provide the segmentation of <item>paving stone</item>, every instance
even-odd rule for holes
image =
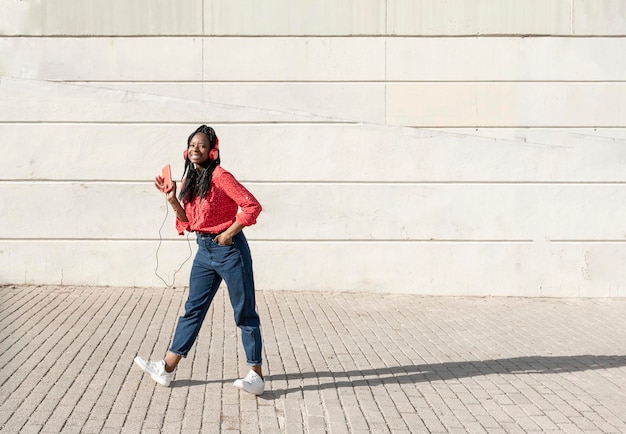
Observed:
[[[156,385],[133,365],[132,357],[163,358],[185,300],[185,288],[163,289],[33,286],[1,287],[0,354],[6,363],[0,368],[0,432],[158,432],[287,433],[430,432],[508,433],[521,432],[626,432],[626,323],[624,299],[557,299],[430,297],[358,293],[257,291],[257,305],[263,326],[266,393],[258,398],[234,388],[232,382],[246,373],[245,359],[225,288],[219,290],[197,342],[180,366],[170,389]]]

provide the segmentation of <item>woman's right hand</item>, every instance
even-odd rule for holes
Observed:
[[[155,182],[154,184],[157,189],[165,194],[168,201],[170,201],[176,198],[176,182],[172,180],[172,186],[169,190],[165,191],[163,191],[164,185],[164,178],[160,175],[155,177]]]

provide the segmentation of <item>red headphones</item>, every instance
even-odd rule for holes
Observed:
[[[216,141],[214,148],[210,150],[209,155],[209,159],[212,160],[217,160],[217,159],[219,156],[219,139],[216,135],[215,137]]]
[[[213,161],[216,160],[219,156],[219,139],[216,135],[216,142],[214,148],[212,148],[209,152],[209,159]],[[188,149],[185,149],[183,154],[184,158],[184,160],[187,160],[188,156]]]

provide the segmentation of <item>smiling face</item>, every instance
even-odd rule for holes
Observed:
[[[192,138],[188,146],[188,157],[191,162],[195,165],[201,165],[209,160],[209,153],[211,148],[209,138],[206,134],[202,133],[196,133]]]

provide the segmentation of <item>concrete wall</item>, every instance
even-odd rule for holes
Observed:
[[[162,286],[155,270],[171,284],[174,272],[195,249],[194,239],[178,238],[173,228],[173,215],[150,181],[166,161],[172,163],[174,175],[180,178],[186,137],[201,122],[214,126],[220,137],[223,165],[247,185],[265,206],[257,225],[246,231],[252,247],[258,287],[265,289],[367,291],[449,295],[583,296],[626,296],[626,1],[620,0],[327,0],[313,2],[233,0],[4,1],[0,3],[0,261],[0,283],[72,284]],[[186,284],[190,260],[176,276],[176,285]]]

